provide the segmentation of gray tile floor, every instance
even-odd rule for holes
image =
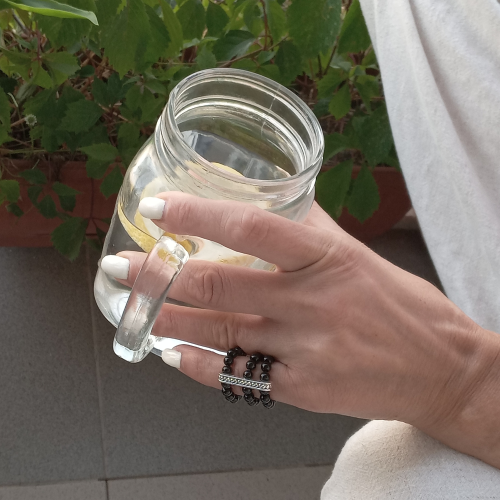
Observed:
[[[0,500],[67,500],[190,499],[230,498],[233,481],[243,484],[266,484],[267,499],[316,499],[344,442],[364,422],[343,416],[314,414],[280,404],[271,412],[249,412],[247,407],[227,405],[214,390],[198,385],[152,356],[137,365],[128,364],[115,356],[111,346],[114,330],[101,316],[93,301],[91,286],[98,256],[87,250],[73,265],[50,249],[0,248],[0,333],[2,341],[0,359]],[[419,233],[414,231],[394,231],[370,245],[373,249],[402,267],[437,284],[437,278]],[[249,489],[251,499],[256,491]]]

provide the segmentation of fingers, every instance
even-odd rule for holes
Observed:
[[[210,200],[177,192],[161,193],[156,198],[144,198],[138,208],[143,216],[153,219],[156,224],[166,231],[177,234],[187,234],[208,239],[240,252],[252,255],[279,266],[281,270],[292,271],[306,267],[321,259],[331,246],[331,238],[324,238],[321,232],[310,226],[294,222],[282,217],[265,211],[247,203]]]
[[[179,367],[180,371],[194,380],[207,386],[221,389],[221,385],[218,379],[219,374],[224,364],[223,357],[215,353],[190,346],[184,345],[179,345],[173,350],[181,354],[179,366],[179,359],[175,359],[175,353],[171,353],[169,349],[165,351],[162,357],[166,363],[172,366]],[[275,361],[272,365],[270,374],[272,387],[271,390],[271,398],[275,400],[286,402],[289,397],[287,386],[288,375],[287,374],[288,368],[282,363]],[[242,377],[248,357],[241,356],[235,358],[232,367],[232,374],[238,377]],[[259,364],[253,371],[253,380],[259,380],[261,370]],[[232,386],[234,394],[243,395],[241,387]],[[259,391],[254,391],[254,396],[259,397]]]
[[[256,316],[240,314],[223,313],[215,311],[165,304],[162,309],[154,325],[152,333],[157,336],[169,337],[225,352],[237,345],[242,346],[246,352],[258,352],[263,350],[278,349],[286,344],[281,334],[277,333],[272,321]]]
[[[286,277],[263,271],[204,261],[190,260],[186,264],[174,283],[168,297],[194,306],[221,311],[251,314],[273,318],[279,316],[278,305],[286,287]],[[104,271],[114,277],[127,286],[132,286],[147,255],[143,253],[126,251],[120,253],[116,256],[106,256],[101,262],[101,266]],[[121,257],[127,261],[120,261]],[[118,269],[120,263],[122,268]]]
[[[333,219],[320,207],[316,201],[314,201],[307,217],[304,222],[304,224],[320,229],[325,230],[337,232],[344,232]]]

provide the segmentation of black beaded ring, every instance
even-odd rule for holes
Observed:
[[[221,372],[228,375],[232,373],[231,365],[233,364],[235,357],[240,356],[246,356],[246,353],[239,347],[235,347],[227,351],[227,355],[224,358],[224,365]],[[222,393],[227,401],[231,403],[237,403],[241,398],[241,396],[237,395],[232,391],[231,384],[222,382]]]
[[[260,376],[260,380],[264,382],[270,382],[270,373],[274,359],[272,356],[265,355],[262,357],[262,361],[261,368],[262,372]],[[272,409],[275,405],[275,401],[270,398],[270,392],[266,391],[260,391],[260,399],[265,409]]]
[[[251,355],[249,360],[246,364],[246,369],[244,373],[243,372],[243,377],[247,379],[252,379],[252,371],[256,366],[258,362],[262,360],[263,356],[259,352]],[[244,394],[244,399],[249,406],[254,406],[260,403],[260,399],[255,397],[251,388],[247,387],[243,387],[242,390]]]

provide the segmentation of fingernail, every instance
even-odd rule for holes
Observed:
[[[165,201],[159,198],[153,197],[146,197],[140,201],[138,209],[141,215],[149,219],[161,219],[164,211],[165,205]]]
[[[120,279],[127,279],[129,271],[130,264],[128,259],[114,255],[108,255],[103,258],[100,265],[101,269],[107,274],[115,278]]]
[[[177,351],[173,349],[165,349],[162,353],[162,358],[164,362],[168,365],[178,369],[180,369],[181,356],[181,352]]]

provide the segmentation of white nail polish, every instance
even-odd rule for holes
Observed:
[[[117,279],[127,279],[129,271],[130,264],[128,259],[114,255],[109,255],[104,257],[101,261],[100,266],[103,271],[107,274]]]
[[[166,349],[162,351],[162,358],[164,362],[168,365],[178,369],[180,369],[181,356],[181,352],[177,351],[173,349]]]
[[[165,206],[165,201],[161,199],[154,197],[146,197],[140,201],[138,209],[141,215],[146,218],[151,219],[157,220],[162,218]]]

